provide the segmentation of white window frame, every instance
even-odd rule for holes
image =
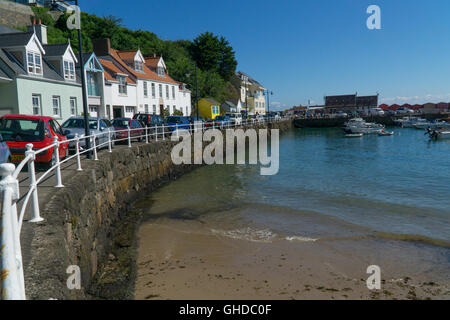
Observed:
[[[149,112],[149,105],[147,104],[145,104],[145,113],[148,114]]]
[[[75,65],[73,61],[68,60],[64,60],[63,62],[64,72],[64,78],[67,80],[75,81]]]
[[[155,83],[153,83],[151,84],[152,90],[152,98],[156,98],[156,88]]]
[[[70,97],[69,102],[71,116],[72,115],[74,116],[77,115],[77,98],[75,97]],[[73,100],[74,102],[73,107],[72,104]]]
[[[159,97],[162,98],[163,98],[163,88],[162,84],[159,84]]]
[[[169,87],[170,86],[166,85],[166,99],[169,99],[170,95],[169,91]]]
[[[136,60],[135,63],[135,71],[142,73],[143,73],[143,63],[140,61]]]
[[[41,95],[39,94],[32,94],[32,105],[33,115],[42,115],[42,111],[41,106],[42,106],[41,99]],[[37,106],[34,104],[35,100],[36,98],[38,103]],[[36,107],[38,108],[38,112],[36,114]]]
[[[145,80],[143,83],[144,97],[148,97],[148,84]]]
[[[27,63],[27,69],[29,74],[38,75],[42,75],[42,55],[39,53],[31,51],[27,51],[26,59]],[[39,64],[36,62],[37,58],[39,58]]]
[[[52,96],[52,108],[53,116],[55,117],[60,118],[62,117],[61,112],[61,100],[60,96]],[[57,101],[57,105],[55,109],[55,101]],[[56,110],[57,112],[54,111]]]
[[[127,96],[128,92],[127,91],[127,84],[126,77],[124,76],[118,75],[120,76],[117,76],[118,83],[118,87],[119,95],[126,96]]]
[[[176,99],[175,88],[175,86],[172,86],[172,96],[174,100]]]

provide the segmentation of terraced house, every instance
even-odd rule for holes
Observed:
[[[46,25],[31,25],[28,32],[9,32],[0,34],[0,114],[14,113],[52,116],[58,120],[63,121],[73,115],[78,115],[82,110],[82,94],[80,78],[77,74],[75,66],[78,61],[69,43],[65,44],[51,45],[47,44]]]
[[[177,110],[181,111],[186,117],[191,114],[191,95],[190,91],[186,89],[185,85],[174,80],[169,76],[167,68],[162,57],[158,57],[155,55],[148,57],[144,57],[140,50],[119,51],[111,48],[110,39],[94,40],[94,51],[103,67],[105,80],[103,91],[107,114],[110,118],[127,117],[131,117],[137,113],[143,113],[162,114],[166,108],[171,115]]]
[[[248,114],[257,114],[262,115],[266,114],[266,95],[265,97],[266,89],[260,83],[248,75],[240,71],[235,74],[241,81],[240,92],[241,96],[240,101],[244,110],[247,108]]]

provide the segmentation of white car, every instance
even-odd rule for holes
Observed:
[[[237,125],[241,125],[242,123],[242,114],[240,113],[229,113],[225,115],[229,116],[236,126]]]
[[[380,108],[373,108],[369,110],[369,115],[382,116],[386,115],[385,114],[385,112]]]
[[[406,108],[400,107],[402,108],[398,108],[396,111],[397,114],[413,114],[416,113],[412,110],[408,108]]]

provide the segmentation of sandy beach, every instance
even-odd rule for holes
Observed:
[[[135,297],[140,300],[157,299],[202,299],[206,300],[237,299],[280,299],[284,300],[303,299],[450,299],[449,281],[444,278],[433,278],[422,271],[428,269],[425,264],[420,265],[422,270],[417,270],[406,261],[395,260],[395,250],[411,250],[411,260],[428,250],[413,248],[408,244],[402,244],[386,242],[384,254],[378,251],[368,255],[363,254],[364,250],[370,250],[374,240],[345,241],[331,244],[327,242],[251,241],[214,234],[209,234],[177,227],[154,223],[144,223],[139,230],[140,245],[138,255],[138,274]],[[368,290],[366,283],[367,277],[366,268],[374,262],[382,263],[382,290]]]

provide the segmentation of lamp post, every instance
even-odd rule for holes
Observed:
[[[267,112],[269,115],[270,111],[270,95],[273,95],[273,91],[268,90],[266,91],[267,97],[267,106],[268,110]]]
[[[74,19],[80,23],[75,27],[77,28],[78,36],[79,58],[82,88],[83,107],[85,135],[86,137],[90,136],[88,103],[86,85],[85,72],[83,54],[82,44],[81,25],[81,18],[78,16]],[[66,0],[63,2],[73,2],[76,7],[79,8],[78,4],[78,0]],[[52,0],[52,7],[57,8],[57,4],[61,0]],[[86,144],[88,151],[90,148],[90,139],[86,138]],[[75,13],[76,15],[81,14],[76,8]],[[87,154],[88,158],[92,157],[89,151]]]
[[[199,102],[198,95],[198,80],[197,69],[197,65],[195,62],[195,78],[196,88],[195,101],[196,113],[197,121],[199,121],[199,111],[198,100]],[[188,73],[185,75],[189,78],[190,77],[190,73]]]

